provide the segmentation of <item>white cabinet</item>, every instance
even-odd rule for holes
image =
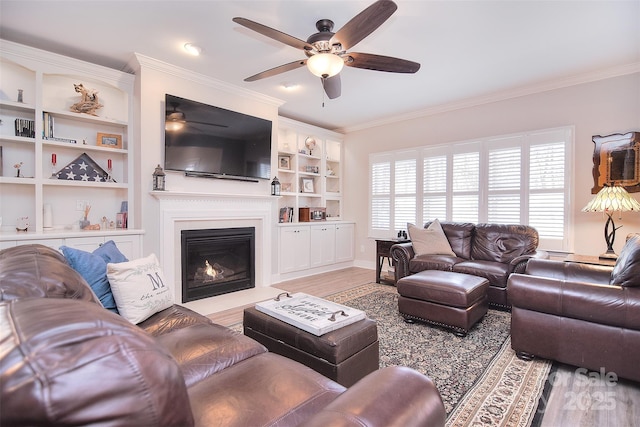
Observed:
[[[103,217],[115,222],[124,201],[128,207],[128,227],[134,230],[136,209],[132,179],[133,147],[133,75],[2,40],[0,47],[0,143],[0,215],[2,222],[0,229],[0,241],[22,240],[24,232],[16,232],[17,218],[29,217],[28,233],[33,240],[63,238],[78,232],[79,224],[87,209],[89,223],[101,226]],[[98,101],[103,106],[96,110],[95,115],[71,111],[71,107],[84,98],[75,89],[80,84],[89,91],[87,97]],[[44,205],[51,206],[52,222],[45,223]],[[82,170],[79,174],[65,167],[74,162]],[[103,234],[117,234],[118,230],[109,228],[108,221]],[[57,172],[62,172],[63,179],[57,179]]]
[[[65,238],[65,245],[74,248],[84,250],[88,252],[92,252],[104,243],[112,239],[122,254],[126,256],[130,261],[141,257],[141,235],[133,234],[124,234],[122,235],[110,235],[89,237]]]
[[[308,226],[293,226],[291,227],[282,227],[279,234],[280,240],[280,249],[279,254],[280,272],[284,273],[301,270],[309,268],[310,262],[310,230]]]
[[[92,252],[102,244],[112,239],[118,248],[130,261],[141,257],[142,245],[141,241],[143,233],[141,230],[124,230],[113,234],[106,234],[102,232],[76,232],[66,237],[54,237],[48,238],[45,234],[38,238],[34,238],[28,234],[17,235],[13,241],[7,239],[0,241],[0,250],[14,246],[30,244],[41,244],[57,250],[63,245],[90,252]]]
[[[317,267],[334,263],[336,259],[336,225],[324,223],[323,224],[313,225],[310,226],[310,231],[311,235],[310,242],[310,267]]]
[[[354,224],[342,221],[333,223],[328,221],[313,223],[283,224],[278,226],[279,246],[279,274],[285,274],[295,272],[312,272],[328,271],[336,266],[345,267],[344,263],[354,260]]]
[[[355,257],[354,249],[355,227],[353,223],[342,223],[336,224],[335,239],[335,262],[341,262],[352,261]]]
[[[279,203],[280,208],[293,208],[293,216],[291,222],[299,222],[298,207],[326,207],[327,220],[340,220],[342,212],[341,200],[342,196],[342,145],[343,135],[335,132],[285,118],[279,116],[278,142],[278,162],[277,175],[281,184],[281,197]]]

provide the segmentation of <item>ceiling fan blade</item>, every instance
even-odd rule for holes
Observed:
[[[341,94],[341,79],[339,74],[338,74],[331,77],[322,79],[323,88],[329,99],[333,99],[338,98]]]
[[[243,26],[270,38],[298,49],[309,50],[314,50],[313,46],[305,41],[269,27],[242,17],[234,17],[233,21]]]
[[[293,70],[306,65],[307,60],[306,59],[300,60],[279,66],[273,68],[259,73],[244,79],[247,82],[251,82],[265,78],[277,75],[285,72]]]
[[[397,9],[397,5],[392,0],[379,0],[372,4],[357,15],[348,22],[338,31],[333,36],[330,41],[331,45],[340,43],[345,51],[352,48],[386,21]]]
[[[399,73],[416,73],[420,68],[420,64],[415,62],[398,58],[372,54],[362,53],[349,53],[345,65],[352,67],[380,71]]]

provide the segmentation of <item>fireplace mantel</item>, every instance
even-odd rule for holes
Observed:
[[[272,236],[277,198],[269,195],[204,193],[168,191],[153,191],[149,193],[159,201],[159,244],[158,253],[166,278],[173,278],[175,297],[175,301],[182,301],[181,274],[180,234],[182,230],[241,227],[255,227],[256,266],[256,288],[270,286],[272,258]],[[213,300],[221,297],[212,297],[201,301]],[[191,303],[187,303],[188,308]]]
[[[245,194],[241,195],[224,193],[211,193],[189,192],[165,191],[151,191],[150,194],[155,198],[159,200],[202,200],[219,199],[254,200],[267,200],[271,202],[275,199],[274,196],[258,194]]]

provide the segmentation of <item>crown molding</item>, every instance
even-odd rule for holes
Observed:
[[[254,101],[259,102],[278,107],[284,104],[284,101],[279,99],[233,85],[214,78],[179,67],[144,55],[139,53],[135,53],[127,64],[126,69],[137,74],[142,68],[146,68],[164,73],[174,77],[212,88],[237,96],[250,99]]]
[[[35,70],[41,69],[44,65],[48,74],[57,72],[58,71],[68,75],[70,70],[77,70],[79,75],[88,75],[92,76],[97,80],[109,83],[116,87],[132,87],[135,77],[132,73],[122,71],[81,60],[13,42],[2,39],[0,39],[0,51],[2,57],[28,68]]]
[[[392,116],[341,129],[336,129],[337,132],[348,133],[395,123],[463,109],[497,102],[515,98],[559,89],[632,74],[640,73],[640,61],[628,64],[622,65],[596,71],[519,87],[514,89],[496,92],[489,94],[427,108],[404,114]]]

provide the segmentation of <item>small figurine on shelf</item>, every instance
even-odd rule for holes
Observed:
[[[94,89],[88,89],[84,87],[82,83],[80,84],[74,84],[75,93],[76,92],[81,94],[81,100],[70,107],[70,111],[89,114],[97,117],[96,110],[103,107],[103,105],[99,103],[97,93],[99,92]]]
[[[26,232],[30,226],[29,217],[26,216],[24,217],[17,218],[16,229],[16,231],[22,231]]]
[[[80,229],[86,229],[90,226],[90,222],[88,219],[88,215],[92,206],[88,205],[89,204],[85,205],[83,220],[82,218],[80,221]]]
[[[14,164],[14,168],[16,169],[16,177],[20,178],[20,169],[23,164],[23,162],[19,162],[19,163]]]

